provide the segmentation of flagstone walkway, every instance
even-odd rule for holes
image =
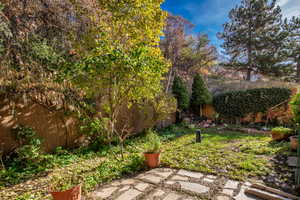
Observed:
[[[249,182],[240,182],[232,180],[229,180],[223,177],[219,177],[211,175],[205,175],[201,173],[183,170],[177,170],[166,168],[156,168],[132,178],[119,180],[103,186],[90,194],[88,199],[92,199],[97,200],[97,199],[114,200],[192,200],[201,199],[224,200],[254,200],[256,198],[245,195],[244,190],[251,185]]]

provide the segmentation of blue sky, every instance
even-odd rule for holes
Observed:
[[[229,11],[237,5],[241,0],[165,0],[162,6],[163,9],[168,11],[175,15],[180,15],[187,19],[195,25],[195,33],[200,32],[208,34],[211,42],[219,48],[222,41],[217,40],[216,33],[222,31],[222,24],[228,20],[227,16]],[[300,0],[278,0],[278,5],[280,5],[282,9],[284,17],[290,17],[294,15],[300,15]]]

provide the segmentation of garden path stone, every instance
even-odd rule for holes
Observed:
[[[188,177],[176,175],[172,177],[171,180],[178,180],[187,181],[190,179]]]
[[[231,198],[227,196],[221,195],[220,195],[216,197],[216,200],[231,200]]]
[[[206,178],[203,179],[204,182],[213,183],[214,181],[214,180]]]
[[[135,189],[139,190],[140,191],[144,191],[151,185],[147,183],[137,183],[139,184],[135,185]]]
[[[290,156],[292,157],[288,157],[287,162],[288,166],[292,167],[296,167],[297,165],[297,157]]]
[[[120,195],[120,196],[115,199],[118,200],[130,200],[134,199],[139,195],[143,193],[135,189],[131,189],[129,190],[128,190]]]
[[[227,188],[223,189],[222,193],[230,196],[233,196],[234,192],[234,190],[232,189],[225,189]]]
[[[181,196],[175,193],[170,193],[162,200],[178,200]]]
[[[238,187],[239,183],[240,182],[229,180],[228,180],[225,185],[224,188],[229,189],[236,189]]]
[[[103,189],[101,191],[97,192],[94,193],[94,196],[97,197],[104,199],[107,198],[113,194],[113,192],[114,192],[119,188],[115,187],[111,187]]]
[[[246,195],[245,190],[251,185],[248,181],[243,183],[236,181],[222,178],[220,179],[212,175],[206,175],[196,172],[184,170],[177,170],[165,168],[157,168],[141,174],[135,177],[113,181],[113,182],[103,186],[89,195],[93,199],[116,200],[192,200],[197,199],[200,197],[205,199],[222,200],[259,200],[261,199]]]
[[[152,183],[153,184],[158,184],[163,180],[165,179],[161,177],[156,175],[150,174],[144,174],[146,175],[139,176],[139,179],[143,181]]]
[[[166,178],[171,175],[174,171],[174,170],[166,168],[155,168],[157,169],[153,169],[148,172],[148,173],[152,173],[160,176],[164,178]]]
[[[179,181],[180,184],[182,189],[185,190],[189,191],[194,193],[201,194],[205,193],[209,191],[209,187],[202,185],[198,183],[194,183],[188,182]]]
[[[179,170],[177,174],[179,175],[186,176],[193,178],[198,178],[198,179],[203,177],[204,175],[202,173],[189,171],[181,169],[182,170]]]
[[[245,194],[245,189],[246,191],[247,187],[242,186],[239,193],[235,198],[235,200],[259,200],[257,198],[253,197],[251,197]]]

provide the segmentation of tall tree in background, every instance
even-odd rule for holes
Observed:
[[[187,38],[186,32],[188,32],[193,26],[189,21],[180,16],[175,16],[169,13],[167,18],[166,20],[166,24],[164,28],[164,38],[160,41],[160,46],[163,52],[165,58],[169,60],[171,62],[172,66],[168,74],[167,81],[165,88],[166,92],[168,92],[173,78],[176,74],[176,70],[180,67],[179,64],[179,60],[181,56],[181,52],[182,50],[186,45],[186,36]]]
[[[211,102],[212,98],[210,93],[206,86],[205,82],[204,81],[201,76],[197,73],[194,78],[194,79],[192,87],[191,103],[191,107],[194,112],[194,113],[199,114],[199,110],[202,117],[202,106]]]
[[[284,30],[288,36],[285,41],[284,44],[284,51],[283,49],[284,54],[287,58],[287,62],[290,66],[290,68],[292,72],[296,72],[295,75],[296,82],[300,83],[300,16],[296,17],[294,16],[289,22],[286,18],[283,27]]]
[[[179,110],[182,111],[184,111],[188,109],[189,105],[189,95],[185,84],[182,79],[178,76],[175,76],[174,81],[172,87],[172,92],[177,101],[177,105]]]
[[[286,35],[281,32],[281,9],[276,4],[276,0],[268,1],[270,0],[242,0],[241,4],[232,9],[229,14],[230,22],[224,23],[224,32],[218,34],[219,38],[224,40],[222,47],[225,49],[227,54],[231,56],[230,62],[226,66],[240,71],[246,71],[247,73],[246,80],[251,80],[251,72],[257,72],[265,74],[278,75],[281,69],[276,68],[276,63],[280,62],[281,58],[279,52],[282,45],[282,41]]]
[[[176,16],[169,14],[166,21],[166,25],[164,29],[164,37],[161,41],[160,46],[164,54],[165,58],[171,62],[172,66],[168,74],[166,83],[165,88],[166,92],[168,92],[173,79],[176,75],[180,75],[180,72],[183,72],[191,74],[195,72],[199,72],[199,69],[203,67],[208,67],[213,65],[217,63],[217,52],[215,47],[211,45],[207,34],[199,34],[196,36],[191,35],[193,26],[190,22],[180,16]]]
[[[210,67],[216,64],[217,62],[217,58],[218,54],[216,49],[215,46],[211,45],[207,34],[200,34],[196,36],[197,37],[191,36],[186,39],[187,46],[182,49],[181,54],[181,55],[178,62],[182,69],[186,71],[188,71],[192,73],[197,72],[199,72],[199,69],[204,68]]]

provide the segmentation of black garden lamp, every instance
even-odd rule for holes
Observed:
[[[195,134],[196,132],[196,143],[201,143],[202,138],[201,131],[200,129],[196,129]]]

